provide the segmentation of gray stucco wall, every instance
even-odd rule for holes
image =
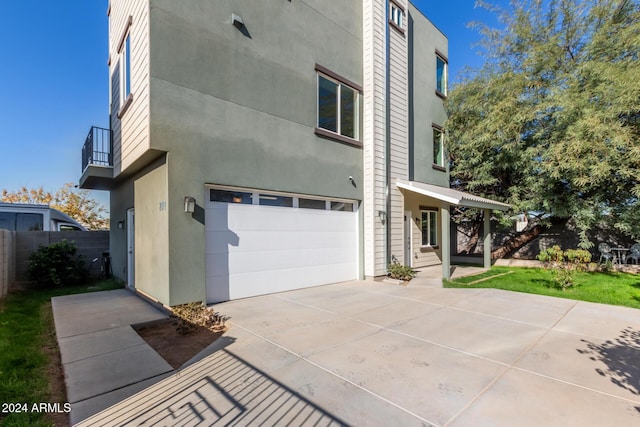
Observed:
[[[185,176],[177,169],[170,178],[179,180],[187,175],[196,176],[199,188],[206,182],[357,199],[362,199],[362,189],[351,185],[347,178],[352,175],[358,183],[362,174],[362,149],[315,136],[317,83],[314,65],[318,63],[357,83],[362,83],[361,1],[350,1],[337,4],[316,1],[316,9],[301,1],[266,5],[260,0],[237,2],[197,2],[197,7],[184,8],[178,1],[154,0],[151,4],[151,146],[178,154],[176,166],[186,165]],[[231,24],[232,12],[243,17],[249,38]]]
[[[410,4],[409,11],[409,33],[411,37],[409,41],[410,91],[410,109],[409,113],[410,131],[410,175],[408,179],[448,187],[449,183],[448,170],[444,172],[433,168],[433,123],[443,126],[446,119],[446,113],[443,100],[435,94],[436,86],[436,50],[443,54],[448,56],[448,42],[446,36],[439,31],[420,11]]]
[[[150,123],[151,149],[167,150],[169,237],[168,241],[170,297],[162,303],[175,305],[205,298],[204,226],[185,212],[182,206],[185,195],[194,196],[200,208],[205,206],[205,183],[211,183],[362,200],[362,152],[360,148],[315,136],[316,121],[317,76],[314,66],[319,64],[358,84],[362,84],[362,5],[360,1],[325,2],[321,1],[283,2],[266,5],[261,0],[243,1],[194,1],[187,9],[182,3],[168,0],[152,0],[150,11]],[[245,35],[231,24],[231,13],[240,14],[246,25]],[[349,175],[355,179],[355,186],[349,180]],[[161,242],[155,250],[163,250]]]

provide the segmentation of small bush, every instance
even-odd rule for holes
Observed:
[[[204,327],[215,332],[224,330],[226,322],[229,318],[207,307],[199,302],[194,302],[171,307],[173,312],[172,317],[176,319],[176,329],[179,334],[186,335],[194,331],[199,327]]]
[[[76,255],[77,249],[74,243],[63,240],[59,242],[48,246],[40,245],[39,249],[35,251],[29,256],[27,272],[30,280],[35,281],[38,285],[46,287],[56,287],[77,285],[87,279],[87,272],[84,268],[84,263],[81,256]]]
[[[564,251],[557,245],[540,252],[537,258],[544,264],[545,268],[552,269],[554,281],[558,288],[565,290],[573,285],[576,271],[585,271],[591,261],[591,253],[582,249],[569,249]]]
[[[417,272],[412,269],[408,266],[400,264],[396,261],[388,266],[388,277],[394,279],[406,281],[410,280],[416,276]]]

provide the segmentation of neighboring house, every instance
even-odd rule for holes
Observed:
[[[0,229],[6,229],[12,231],[87,231],[85,227],[66,214],[47,205],[33,204],[7,203],[0,203]]]
[[[443,147],[444,100],[447,94],[447,38],[407,0],[215,0],[176,1],[172,0],[111,0],[109,7],[109,65],[111,104],[110,130],[92,128],[85,144],[80,187],[111,191],[111,250],[114,274],[139,291],[169,306],[198,300],[213,302],[385,274],[392,256],[413,268],[442,263],[445,277],[449,275],[449,210],[451,205],[504,210],[506,205],[448,189],[448,165]]]

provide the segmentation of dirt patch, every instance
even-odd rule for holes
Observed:
[[[46,370],[49,381],[49,397],[48,402],[55,403],[67,403],[65,379],[54,324],[51,302],[48,302],[42,306],[41,313],[44,325],[50,325],[45,330],[42,337],[42,352],[45,356],[47,361]],[[46,419],[53,425],[57,427],[65,427],[70,426],[69,414],[62,412],[52,412],[46,414]]]
[[[199,326],[194,326],[188,333],[183,335],[178,332],[178,320],[170,318],[153,322],[132,326],[141,337],[176,370],[181,366],[221,336],[226,331],[215,332],[205,327]]]

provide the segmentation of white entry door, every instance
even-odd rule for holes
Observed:
[[[356,279],[358,275],[358,225],[355,204],[328,200],[309,200],[301,196],[284,197],[260,193],[236,192],[235,196],[226,198],[231,202],[210,201],[207,205],[205,221],[206,245],[206,271],[207,301],[211,303]],[[284,206],[260,205],[281,202]]]
[[[127,286],[131,288],[135,288],[135,220],[134,209],[132,208],[127,210],[127,280]]]

